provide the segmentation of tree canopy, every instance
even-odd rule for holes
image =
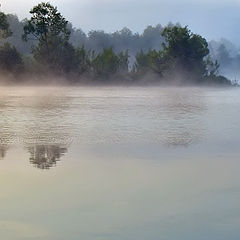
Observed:
[[[68,22],[58,11],[56,7],[53,6],[49,3],[45,3],[43,2],[34,7],[31,11],[30,9],[30,14],[32,15],[31,19],[27,21],[26,25],[24,26],[24,30],[23,39],[27,40],[30,37],[28,36],[33,37],[37,39],[38,40],[45,42],[47,44],[49,38],[59,36],[57,37],[61,37],[65,39],[69,39],[70,33],[70,32],[67,28]]]
[[[208,45],[207,40],[200,36],[201,35],[194,34],[189,30],[187,26],[183,27],[177,26],[169,26],[164,29],[162,35],[164,38],[166,43],[163,43],[164,50],[169,58],[173,60],[173,66],[176,71],[180,71],[186,78],[190,73],[190,77],[194,78],[201,78],[207,75],[207,70],[206,65],[205,58],[209,53]]]
[[[68,28],[68,21],[58,12],[57,8],[53,6],[49,3],[40,3],[31,10],[30,13],[33,16],[27,22],[23,29],[24,32],[23,37],[26,41],[33,36],[38,41],[38,45],[33,48],[33,55],[36,61],[45,66],[47,71],[52,71],[59,74],[67,73],[73,69],[76,69],[76,59],[75,48],[69,43],[70,31]]]
[[[103,31],[93,30],[86,34],[80,29],[75,29],[55,7],[49,3],[42,2],[35,6],[30,11],[31,17],[22,21],[18,20],[17,16],[13,15],[6,15],[0,12],[0,33],[2,37],[0,40],[0,68],[13,73],[20,66],[24,66],[25,73],[45,76],[51,74],[71,79],[75,82],[80,82],[83,77],[89,81],[110,82],[122,81],[132,83],[141,82],[142,78],[146,78],[146,82],[173,83],[177,80],[181,83],[222,83],[227,84],[231,82],[223,77],[219,77],[219,63],[212,59],[207,41],[201,36],[192,32],[187,26],[182,27],[180,24],[170,24],[165,27],[159,24],[155,27],[149,26],[144,30],[142,34],[134,33],[126,27],[119,31],[112,33],[107,33]],[[224,63],[232,61],[232,57],[228,53],[224,45],[220,45],[217,49],[218,58]],[[11,37],[11,34],[10,27],[13,33]]]

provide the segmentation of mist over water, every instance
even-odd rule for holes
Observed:
[[[225,127],[225,121],[237,122],[239,118],[232,118],[233,114],[237,114],[238,98],[238,89],[183,87],[36,87],[1,87],[0,105],[2,118],[0,119],[1,139],[1,144],[16,145],[33,144],[37,143],[46,144],[110,144],[122,144],[151,143],[163,146],[184,146],[200,144],[210,140],[218,130],[220,134],[231,130],[232,123]],[[213,102],[221,100],[220,104]],[[221,123],[218,127],[217,123]]]
[[[227,239],[234,240],[239,238],[239,228],[240,214],[238,210],[240,194],[239,159],[240,152],[239,148],[240,90],[236,88],[155,87],[1,87],[0,106],[0,191],[0,236],[6,240],[21,240],[25,239],[56,240],[134,239],[138,240],[153,239],[185,240],[200,239],[212,240]]]

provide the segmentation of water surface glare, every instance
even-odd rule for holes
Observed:
[[[240,239],[240,106],[240,90],[236,88],[205,88],[115,87],[21,87],[1,87],[0,104],[0,238],[4,240],[107,240],[235,240]]]

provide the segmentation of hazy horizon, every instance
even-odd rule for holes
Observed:
[[[116,2],[111,0],[84,0],[80,1],[74,0],[67,1],[61,0],[48,1],[55,6],[57,6],[59,10],[74,27],[79,28],[86,32],[93,30],[103,30],[107,32],[113,32],[127,26],[134,32],[142,32],[146,26],[160,24],[165,25],[169,22],[177,23],[178,22],[182,25],[188,25],[191,30],[203,36],[208,40],[218,40],[222,38],[228,39],[239,46],[240,37],[235,30],[240,19],[239,11],[240,9],[240,1],[234,0],[224,0],[220,1],[212,0],[209,1],[205,0],[187,0],[181,1],[171,0],[167,1],[163,0],[144,0],[140,2],[133,0],[120,0]],[[29,10],[41,1],[37,0],[20,0],[17,2],[13,0],[1,0],[2,5],[1,10],[6,13],[17,14],[20,19],[29,17]]]

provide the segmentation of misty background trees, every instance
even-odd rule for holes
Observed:
[[[19,73],[23,68],[23,63],[22,58],[20,54],[15,47],[15,46],[10,44],[6,39],[12,35],[12,32],[10,28],[10,24],[9,24],[7,15],[6,15],[2,12],[0,12],[0,38],[2,43],[0,47],[0,70],[1,72],[6,74],[10,73],[14,75]]]
[[[227,69],[233,69],[237,72],[240,61],[240,56],[237,49],[227,41],[213,41],[209,43],[202,37],[191,32],[188,27],[182,27],[178,24],[169,24],[165,27],[159,24],[155,26],[148,26],[141,34],[133,32],[126,27],[119,31],[108,33],[99,30],[91,31],[87,34],[80,29],[75,28],[58,12],[57,8],[48,3],[40,3],[30,10],[31,18],[20,21],[16,15],[0,13],[0,31],[1,35],[0,42],[0,67],[2,72],[8,72],[12,75],[20,75],[21,72],[30,76],[45,76],[50,73],[54,75],[66,77],[74,82],[88,81],[109,82],[115,81],[136,82],[142,81],[147,82],[153,81],[159,83],[164,82],[169,83],[179,81],[187,83],[209,83],[213,82],[230,83],[223,77],[219,78],[218,75],[227,73]]]

